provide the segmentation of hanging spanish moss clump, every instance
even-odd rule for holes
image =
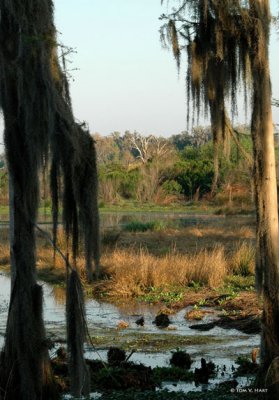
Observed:
[[[84,249],[86,264],[87,280],[92,282],[92,260],[94,260],[96,277],[99,273],[99,220],[97,200],[97,179],[96,156],[95,148],[93,140],[89,133],[73,120],[68,120],[56,114],[55,129],[58,134],[54,139],[52,155],[53,154],[51,170],[51,184],[54,240],[56,242],[57,225],[59,209],[60,189],[60,181],[62,177],[63,190],[61,202],[63,213],[63,222],[68,241],[71,237],[73,259],[77,258],[79,245],[81,238],[84,245]],[[70,131],[72,133],[70,138],[65,134]]]
[[[11,400],[15,399],[28,400],[51,399],[56,397],[51,388],[52,382],[42,314],[42,291],[36,281],[36,251],[35,230],[39,200],[39,173],[48,160],[51,164],[51,189],[53,205],[54,242],[56,238],[59,204],[63,209],[63,222],[68,241],[72,243],[73,258],[77,258],[79,241],[83,242],[88,280],[92,279],[92,261],[94,261],[97,276],[99,267],[99,224],[97,202],[97,182],[96,157],[93,139],[85,129],[75,121],[72,111],[67,80],[58,62],[56,35],[53,19],[53,0],[1,0],[0,7],[0,106],[3,113],[5,126],[4,139],[9,172],[11,216],[11,255],[12,287],[5,343],[0,362],[0,384],[6,393],[0,392],[0,399]],[[70,326],[82,327],[79,311],[84,319],[82,302],[75,304],[74,299],[82,299],[82,291],[76,271],[71,277],[68,287],[67,313]],[[69,335],[71,365],[82,365],[81,358],[84,335]],[[77,376],[73,385],[74,391],[81,391],[78,385],[84,385],[80,378],[81,374],[80,370],[76,370]]]
[[[195,74],[188,68],[187,79],[188,97],[197,105],[203,102],[206,108],[211,107],[212,100],[217,104],[216,111],[220,113],[220,99],[230,98],[233,112],[236,108],[237,86],[243,83],[245,90],[251,89],[251,103],[252,109],[251,128],[253,147],[253,171],[257,220],[256,227],[256,287],[263,301],[261,348],[261,363],[258,376],[257,387],[268,387],[268,399],[279,399],[279,245],[278,201],[277,190],[276,165],[274,146],[274,135],[271,106],[271,87],[269,65],[269,40],[271,17],[269,0],[180,0],[176,10],[170,16],[162,16],[162,19],[174,19],[177,31],[190,47],[195,42],[200,47],[198,52],[196,46],[189,63],[195,70]],[[215,85],[211,87],[209,77],[213,71],[210,66],[212,61],[219,62],[220,68],[213,73]],[[224,120],[229,132],[234,132],[229,126],[226,118],[218,117],[216,121]],[[168,29],[168,23],[162,29]],[[219,84],[223,92],[218,90]]]
[[[56,89],[55,98],[57,108],[54,117],[54,133],[51,137],[50,144],[52,157],[51,164],[51,184],[53,219],[53,231],[54,241],[56,240],[58,216],[59,210],[59,202],[60,196],[63,213],[63,222],[68,241],[71,237],[73,259],[77,257],[80,238],[83,242],[86,264],[87,280],[92,281],[92,259],[95,264],[95,275],[99,276],[99,225],[98,202],[98,183],[95,146],[93,139],[85,128],[83,124],[78,124],[74,119],[72,111],[67,79],[57,61],[58,59],[56,51],[52,53],[52,72]]]
[[[214,159],[214,176],[212,184],[212,195],[216,192],[219,176],[219,162],[220,144],[223,143],[223,154],[229,158],[230,130],[226,129],[225,119],[226,120],[225,100],[229,95],[233,113],[237,111],[236,102],[236,95],[240,80],[244,83],[244,90],[246,94],[247,76],[250,70],[250,62],[247,45],[247,35],[242,25],[243,21],[248,24],[249,16],[241,1],[227,0],[189,0],[181,2],[170,15],[162,15],[161,19],[168,22],[161,27],[161,37],[163,41],[167,41],[171,46],[178,66],[180,66],[181,50],[187,49],[186,91],[187,97],[187,122],[189,126],[191,112],[193,112],[192,121],[199,118],[202,108],[205,115],[210,115],[213,137]]]
[[[72,270],[67,279],[67,302],[66,306],[67,328],[67,343],[69,356],[68,357],[68,365],[70,377],[71,393],[73,396],[80,397],[83,395],[88,397],[90,390],[90,383],[89,372],[86,365],[83,354],[83,345],[86,336],[85,315],[83,292],[79,276],[76,270]]]

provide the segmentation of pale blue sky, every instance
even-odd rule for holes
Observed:
[[[166,135],[179,132],[185,128],[185,109],[184,78],[178,80],[176,66],[169,53],[161,48],[158,30],[161,24],[158,18],[163,10],[160,5],[160,0],[55,0],[57,29],[62,33],[61,38],[64,43],[76,48],[78,53],[72,57],[74,66],[81,70],[74,72],[75,82],[71,83],[71,90],[76,118],[88,121],[91,131],[97,131],[103,134],[108,134],[113,131],[137,130],[145,134],[152,133]]]
[[[55,0],[56,28],[62,33],[60,37],[63,43],[76,48],[77,52],[72,58],[72,66],[80,69],[72,73],[76,81],[71,83],[71,90],[75,114],[78,119],[88,121],[91,131],[106,135],[114,131],[136,130],[144,134],[153,134],[168,136],[179,132],[185,129],[185,84],[183,72],[178,79],[176,65],[170,53],[161,47],[158,31],[161,23],[158,18],[166,9],[159,0]],[[278,51],[279,37],[272,38],[271,53],[271,66],[274,97],[279,97],[279,87],[278,68],[279,62]],[[277,0],[271,0],[273,12],[278,11]],[[279,110],[274,110],[274,121],[279,124]],[[243,121],[244,116],[241,112],[238,119]]]
[[[158,18],[167,9],[161,6],[161,0],[54,0],[56,25],[59,32],[59,40],[78,51],[71,56],[72,63],[68,68],[79,68],[71,73],[75,81],[70,84],[75,116],[79,119],[87,121],[91,131],[106,135],[114,131],[136,130],[144,134],[152,134],[167,136],[178,133],[186,128],[185,84],[183,70],[178,78],[176,66],[171,54],[161,47],[158,29],[161,23]],[[279,38],[273,35],[271,43],[271,68],[274,97],[279,98],[279,56],[278,52]],[[271,0],[273,13],[278,13],[279,0]],[[274,109],[274,122],[279,124],[279,109]],[[243,122],[244,117],[242,111],[239,116],[239,121]]]

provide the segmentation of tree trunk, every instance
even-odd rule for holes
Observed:
[[[27,219],[22,210],[23,196],[16,189],[13,202],[14,212],[14,228],[12,234],[11,251],[14,260],[15,274],[12,286],[6,333],[5,347],[1,355],[1,386],[5,388],[5,400],[13,400],[17,399],[28,400],[50,399],[57,398],[51,372],[43,324],[42,311],[43,297],[42,288],[36,283],[35,268],[35,239],[33,223]]]
[[[42,305],[43,301],[42,288],[36,283],[36,266],[35,229],[39,199],[39,184],[38,175],[51,149],[54,174],[51,185],[52,192],[54,224],[57,228],[58,194],[58,172],[63,176],[63,213],[64,225],[68,238],[72,238],[72,252],[76,257],[78,246],[78,222],[83,234],[85,245],[86,265],[89,277],[91,273],[91,261],[93,257],[98,271],[99,263],[99,228],[97,198],[97,176],[94,144],[88,132],[75,122],[72,113],[66,78],[59,66],[56,50],[57,46],[53,17],[53,0],[1,0],[0,5],[0,105],[5,120],[5,147],[10,180],[11,240],[11,263],[12,285],[5,344],[0,361],[0,388],[5,391],[0,393],[0,399],[38,400],[55,398],[54,388],[44,330]],[[76,341],[81,337],[77,328]],[[78,342],[79,349],[83,349],[83,343]]]
[[[38,203],[38,178],[37,173],[32,167],[29,150],[25,143],[25,138],[22,134],[21,124],[22,120],[4,114],[5,122],[5,142],[9,150],[12,142],[17,144],[12,156],[7,152],[9,173],[11,218],[10,233],[12,286],[8,316],[5,345],[1,354],[0,367],[0,385],[5,391],[3,398],[7,400],[36,400],[57,398],[52,378],[43,322],[43,297],[42,288],[36,283],[35,226]],[[13,108],[17,109],[20,103],[17,92],[14,77],[11,73],[10,78],[6,85]]]
[[[277,187],[273,130],[271,106],[271,89],[268,58],[268,38],[269,32],[266,26],[269,16],[269,2],[265,0],[255,0],[254,14],[264,28],[262,29],[266,46],[262,46],[262,42],[258,42],[257,55],[255,60],[255,53],[252,54],[252,69],[254,84],[252,124],[252,133],[254,157],[254,176],[257,219],[256,239],[257,243],[256,266],[256,281],[257,287],[263,297],[262,335],[261,340],[261,368],[258,380],[270,387],[268,398],[279,399],[279,370],[278,366],[279,348],[279,252]]]
[[[225,113],[224,98],[220,101],[215,99],[210,102],[211,125],[213,133],[213,162],[214,174],[212,182],[211,191],[211,195],[213,196],[216,194],[219,181],[219,147],[220,143],[224,137],[223,133],[225,128]]]
[[[212,182],[211,190],[211,194],[213,197],[216,193],[219,180],[219,146],[218,133],[214,132],[213,139],[213,164],[214,174]]]
[[[14,200],[14,190],[11,177],[9,173],[9,181],[8,179],[9,185],[9,233],[10,253],[10,260],[11,280],[11,292],[15,281],[16,272],[15,267],[13,248],[11,244],[14,242],[14,206],[13,208]]]

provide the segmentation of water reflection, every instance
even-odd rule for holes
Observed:
[[[100,213],[100,228],[102,232],[112,229],[122,229],[127,223],[136,221],[141,222],[153,222],[155,221],[162,222],[165,227],[175,229],[191,227],[207,227],[213,225],[220,228],[229,226],[233,226],[237,229],[247,225],[252,226],[255,222],[255,217],[242,215],[230,216],[207,214],[194,214],[175,212],[108,212],[102,213],[102,210]],[[7,240],[9,226],[5,219],[0,216],[1,236],[5,235],[5,240]],[[52,226],[51,220],[49,216],[45,218],[40,216],[40,222],[45,230],[51,230]]]
[[[224,220],[224,216],[204,215],[190,215],[185,213],[157,212],[148,212],[127,213],[129,212],[118,213],[112,212],[114,213],[105,213],[100,215],[101,227],[102,230],[112,228],[119,228],[123,227],[127,223],[136,221],[143,222],[160,221],[165,223],[169,227],[184,227],[197,225],[199,224],[208,225],[214,222],[213,224],[220,223]]]
[[[108,345],[100,345],[99,353],[105,360],[106,348],[113,343],[113,339],[121,339],[123,343],[134,340],[141,335],[151,335],[157,343],[156,349],[152,348],[152,344],[147,342],[133,356],[133,361],[141,362],[151,366],[159,365],[160,366],[167,365],[170,353],[160,351],[160,342],[172,337],[174,346],[176,342],[175,335],[185,338],[189,338],[189,343],[185,348],[191,355],[197,365],[202,357],[220,364],[230,367],[237,356],[250,353],[251,349],[259,345],[259,335],[246,335],[234,330],[227,330],[217,327],[208,332],[199,332],[197,336],[202,336],[206,339],[199,343],[192,340],[196,333],[188,327],[191,322],[185,320],[184,315],[187,310],[182,310],[175,314],[170,316],[171,323],[176,329],[172,331],[160,330],[152,323],[159,307],[152,307],[141,304],[126,302],[119,306],[90,299],[86,303],[86,311],[89,330],[93,339],[99,337],[108,337]],[[58,287],[54,288],[47,284],[43,284],[44,294],[44,317],[47,335],[58,341],[65,340],[65,289]],[[3,345],[7,315],[10,290],[10,278],[0,273],[0,345]],[[123,332],[116,328],[120,320],[126,321],[129,325]],[[85,354],[92,359],[100,357],[88,346]],[[144,315],[145,323],[144,327],[137,326],[135,322],[140,315]],[[210,314],[206,318],[216,318],[216,314]]]
[[[54,286],[52,289],[52,294],[54,298],[57,305],[64,305],[66,302],[66,292],[65,288],[58,286]]]

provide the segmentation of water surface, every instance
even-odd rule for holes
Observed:
[[[94,344],[94,339],[109,337],[109,343],[92,346],[87,344],[85,348],[87,358],[106,360],[107,348],[122,339],[126,342],[135,340],[136,337],[162,338],[171,336],[173,345],[172,351],[176,349],[175,341],[180,337],[189,338],[189,344],[181,348],[189,353],[194,361],[193,367],[200,367],[200,360],[202,356],[208,361],[213,361],[220,366],[220,374],[210,383],[213,385],[221,381],[232,377],[232,366],[239,355],[248,355],[253,348],[259,346],[259,335],[247,335],[234,330],[227,330],[217,327],[208,332],[196,332],[190,328],[190,324],[197,323],[185,320],[184,315],[188,309],[182,310],[175,314],[170,316],[172,326],[175,330],[158,329],[152,322],[159,308],[140,304],[125,303],[119,306],[90,299],[86,301],[86,311],[89,331]],[[57,342],[56,347],[65,341],[65,299],[62,292],[52,288],[49,284],[42,283],[44,292],[44,319],[48,337]],[[131,361],[143,363],[148,366],[168,366],[171,353],[171,348],[167,351],[154,348],[147,343],[132,355]],[[0,272],[0,345],[3,345],[10,290],[10,278]],[[203,390],[204,387],[182,382],[175,384],[168,382],[163,385],[171,390]],[[145,327],[138,327],[135,322],[142,314],[145,319]],[[120,321],[128,322],[129,328],[120,331],[117,327]],[[203,322],[217,318],[217,314],[213,313],[206,316]],[[193,344],[197,336],[204,338],[203,343]],[[225,372],[221,369],[225,366]]]

